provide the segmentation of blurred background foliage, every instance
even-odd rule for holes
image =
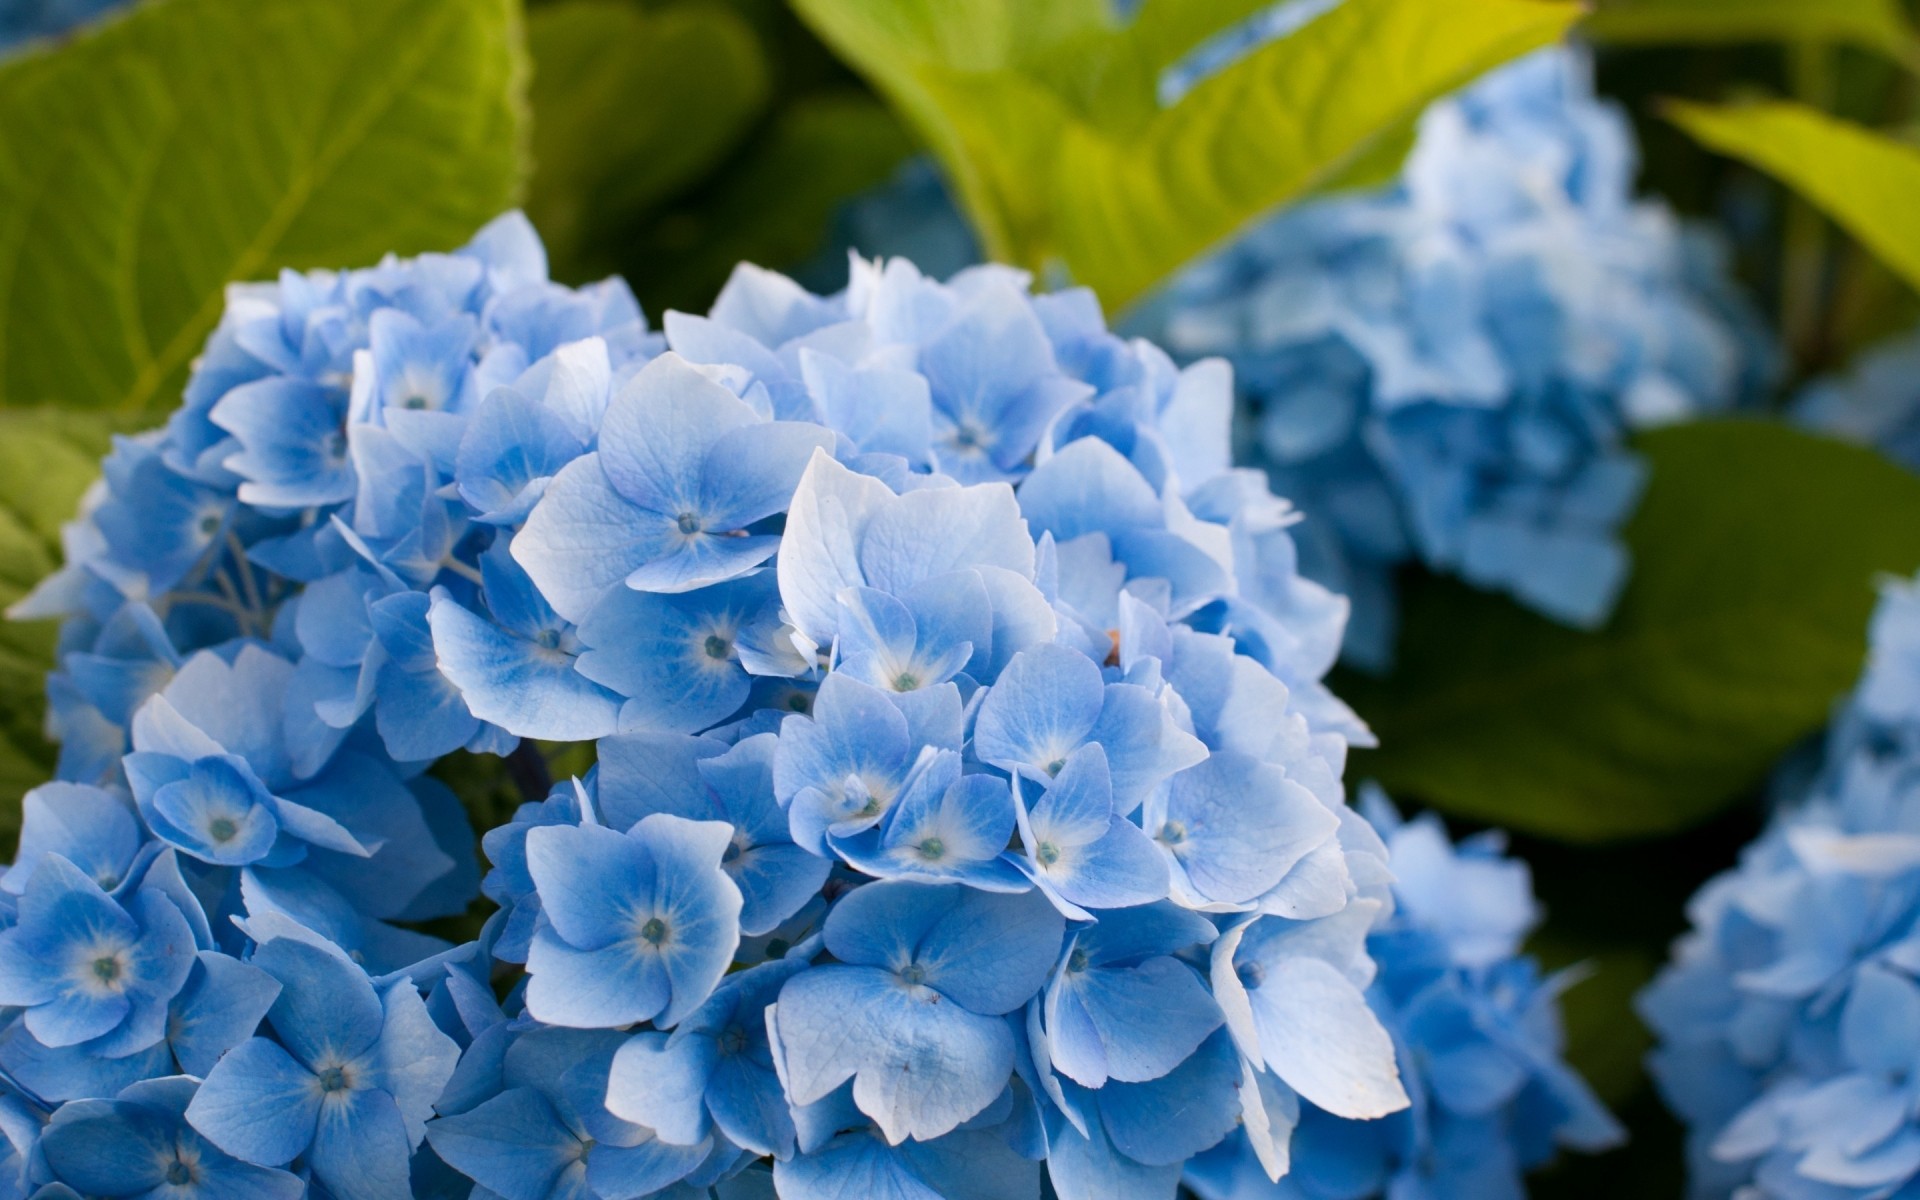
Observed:
[[[58,561],[60,527],[94,477],[109,436],[164,419],[232,281],[456,245],[493,212],[520,202],[546,237],[555,277],[571,284],[622,273],[656,321],[667,309],[704,310],[739,260],[795,271],[822,289],[845,280],[837,248],[864,238],[852,200],[903,173],[937,197],[936,162],[987,248],[1056,282],[1090,282],[1115,309],[1262,213],[1312,194],[1391,178],[1416,114],[1437,95],[1572,28],[1596,43],[1600,88],[1630,112],[1642,143],[1643,187],[1728,233],[1742,278],[1773,319],[1786,356],[1781,398],[1920,317],[1920,0],[1603,0],[1592,13],[1548,0],[1349,0],[1331,19],[1267,46],[1173,102],[1159,86],[1166,67],[1267,4],[1259,0],[1148,0],[1130,25],[1097,0],[521,0],[517,0],[152,0],[102,26],[24,49],[0,64],[0,600],[11,602]],[[1573,1057],[1634,1129],[1630,1147],[1550,1172],[1536,1195],[1678,1195],[1679,1137],[1638,1069],[1647,1036],[1627,1006],[1683,925],[1685,899],[1753,836],[1774,765],[1818,730],[1859,667],[1873,574],[1920,567],[1920,481],[1869,452],[1754,422],[1718,422],[1649,436],[1655,481],[1632,531],[1637,577],[1611,627],[1575,634],[1454,582],[1408,579],[1407,637],[1397,673],[1338,684],[1384,739],[1353,768],[1457,820],[1513,827],[1551,917],[1534,946],[1550,966],[1586,962],[1593,976],[1567,997]],[[52,762],[37,726],[51,627],[0,624],[0,791],[9,806]],[[457,757],[438,768],[490,824],[521,794],[509,765]]]

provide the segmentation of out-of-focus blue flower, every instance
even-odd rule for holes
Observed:
[[[1689,904],[1692,929],[1676,943],[1671,963],[1640,998],[1640,1012],[1660,1039],[1649,1064],[1667,1102],[1688,1126],[1693,1194],[1704,1197],[1737,1195],[1794,1200],[1807,1196],[1861,1197],[1899,1194],[1920,1177],[1920,1136],[1911,1084],[1920,1008],[1920,808],[1915,805],[1920,723],[1920,583],[1888,582],[1870,630],[1871,650],[1863,679],[1834,721],[1819,762],[1782,771],[1780,807],[1735,868],[1708,882]]]
[[[51,726],[67,741],[60,783],[35,791],[18,863],[0,878],[0,948],[17,942],[0,1033],[0,1074],[31,1112],[0,1132],[31,1163],[41,1114],[175,1074],[204,1079],[184,1110],[194,1135],[240,1163],[310,1179],[314,1194],[763,1200],[864,1195],[1039,1200],[1043,1168],[1060,1200],[1173,1200],[1186,1161],[1247,1129],[1260,1130],[1263,1180],[1280,1176],[1300,1096],[1359,1121],[1406,1105],[1389,1033],[1362,1000],[1386,851],[1344,801],[1344,755],[1371,735],[1323,683],[1343,636],[1345,600],[1299,575],[1291,506],[1230,460],[1231,373],[1113,335],[1088,292],[1035,297],[1021,272],[976,266],[942,283],[903,261],[852,260],[847,288],[830,296],[742,265],[708,315],[675,314],[652,336],[623,284],[559,288],[525,220],[509,215],[458,252],[237,287],[169,427],[125,442],[66,536],[70,562],[16,611],[65,617]],[[104,931],[132,965],[152,940],[146,908],[178,913],[172,972],[119,1009],[63,1001],[77,959],[41,954]],[[536,789],[499,827],[480,831],[427,769],[450,753],[513,754],[512,778]],[[547,788],[537,761],[546,742],[592,743],[593,768]],[[418,924],[462,914],[477,890],[496,906],[473,943],[450,945]],[[493,866],[482,881],[471,855],[476,831]]]
[[[0,58],[18,47],[70,32],[126,4],[129,0],[8,0],[0,9]]]
[[[1337,989],[1349,1006],[1359,1002],[1359,987],[1390,1033],[1412,1107],[1378,1122],[1356,1122],[1340,1113],[1347,1097],[1308,1076],[1267,1106],[1268,1116],[1293,1129],[1289,1174],[1276,1190],[1261,1166],[1276,1150],[1269,1135],[1254,1128],[1193,1162],[1187,1181],[1206,1200],[1250,1200],[1278,1195],[1310,1200],[1380,1196],[1454,1197],[1525,1196],[1523,1173],[1547,1162],[1562,1146],[1592,1152],[1616,1145],[1624,1132],[1563,1059],[1557,998],[1577,973],[1544,978],[1519,946],[1539,916],[1525,863],[1505,857],[1502,838],[1487,833],[1454,846],[1431,814],[1404,824],[1377,789],[1367,798],[1366,813],[1384,837],[1393,880],[1394,915],[1371,932],[1350,923],[1335,938],[1317,938],[1317,957],[1292,959],[1280,969],[1304,976],[1272,998],[1271,935],[1251,944],[1230,933],[1220,941],[1246,990],[1244,1003],[1230,985],[1225,991],[1228,1026],[1269,1053],[1311,1055],[1312,1030],[1327,1017],[1289,1010],[1311,988]],[[1321,1014],[1339,1011],[1325,996],[1314,1006]],[[1216,973],[1229,962],[1216,950]],[[1362,937],[1371,961],[1359,956]]]
[[[1878,448],[1909,469],[1920,470],[1920,335],[1910,333],[1889,340],[1866,351],[1844,374],[1817,380],[1804,389],[1793,405],[1791,416],[1795,423],[1812,430]]]
[[[1410,559],[1501,591],[1562,622],[1591,628],[1606,619],[1631,567],[1617,533],[1643,488],[1644,466],[1627,446],[1632,430],[1731,407],[1768,373],[1771,355],[1706,238],[1631,192],[1636,156],[1624,115],[1595,99],[1579,53],[1555,49],[1505,69],[1427,112],[1400,184],[1388,190],[1316,201],[1285,213],[1179,277],[1146,308],[1139,326],[1179,356],[1223,355],[1235,364],[1258,446],[1278,488],[1306,512],[1298,536],[1306,573],[1353,597],[1356,614],[1346,653],[1361,664],[1383,664],[1392,652],[1395,566]]]

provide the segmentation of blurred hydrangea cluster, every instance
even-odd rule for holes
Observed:
[[[1880,449],[1895,461],[1912,470],[1920,470],[1920,330],[1881,343],[1863,354],[1846,374],[1817,380],[1805,387],[1791,409],[1791,420],[1808,429]]]
[[[1513,596],[1551,618],[1588,628],[1605,620],[1630,570],[1619,530],[1645,485],[1645,465],[1627,446],[1632,430],[1732,406],[1769,375],[1772,355],[1705,233],[1684,228],[1665,207],[1633,198],[1636,151],[1625,115],[1596,97],[1580,52],[1555,48],[1510,66],[1428,111],[1398,185],[1299,205],[1179,275],[1143,313],[1138,327],[1182,359],[1218,354],[1232,361],[1251,407],[1252,434],[1278,488],[1309,514],[1298,532],[1304,572],[1353,598],[1349,658],[1376,667],[1390,658],[1395,625],[1394,567],[1411,559]],[[1285,7],[1245,37],[1267,37],[1326,6]]]
[[[1676,944],[1672,963],[1639,1000],[1642,1014],[1661,1039],[1650,1066],[1669,1104],[1689,1126],[1693,1194],[1783,1200],[1904,1196],[1920,1186],[1920,1117],[1915,1117],[1920,1058],[1920,580],[1887,583],[1870,631],[1871,651],[1863,678],[1828,732],[1823,756],[1811,769],[1782,773],[1783,803],[1760,838],[1745,850],[1738,866],[1705,884],[1688,907],[1693,929]]]
[[[111,11],[128,5],[131,0],[0,0],[0,57],[36,41],[69,32]]]
[[[62,778],[30,794],[0,931],[0,1197],[57,1185],[88,1196],[567,1197],[1039,1197],[1043,1170],[1062,1200],[1172,1200],[1188,1160],[1232,1137],[1277,1178],[1301,1111],[1360,1121],[1406,1107],[1391,1035],[1367,1005],[1369,931],[1390,906],[1385,843],[1343,801],[1344,756],[1368,731],[1320,682],[1340,647],[1346,602],[1295,572],[1295,510],[1229,461],[1230,371],[1109,334],[1089,293],[1031,296],[1025,275],[985,266],[937,283],[904,261],[853,261],[847,289],[828,298],[743,266],[706,317],[672,313],[655,333],[619,280],[576,290],[552,284],[532,228],[511,215],[458,252],[237,287],[168,427],[118,442],[67,541],[69,564],[19,608],[65,619],[50,696]],[[540,764],[533,742],[594,743],[596,763],[484,832],[485,879],[461,804],[426,768],[461,749]],[[420,930],[485,895],[497,906],[476,941],[455,945]]]
[[[1558,1000],[1579,975],[1576,968],[1546,978],[1519,946],[1540,917],[1526,863],[1506,856],[1503,836],[1489,831],[1453,846],[1439,820],[1430,814],[1404,823],[1379,789],[1367,787],[1361,809],[1384,838],[1391,859],[1393,909],[1368,937],[1368,951],[1378,966],[1368,999],[1390,1032],[1412,1106],[1383,1120],[1360,1123],[1302,1103],[1291,1150],[1290,1172],[1277,1186],[1268,1180],[1247,1143],[1236,1136],[1198,1158],[1188,1168],[1187,1183],[1202,1200],[1359,1200],[1372,1197],[1468,1200],[1526,1195],[1522,1174],[1549,1161],[1561,1147],[1595,1152],[1619,1144],[1625,1133],[1578,1075],[1564,1063]]]

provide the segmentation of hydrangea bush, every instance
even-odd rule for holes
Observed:
[[[1520,953],[1520,943],[1541,917],[1525,862],[1506,856],[1503,836],[1489,831],[1453,846],[1439,820],[1430,813],[1404,823],[1377,787],[1366,788],[1361,809],[1383,836],[1391,858],[1393,912],[1370,933],[1367,947],[1378,968],[1368,999],[1391,1033],[1411,1107],[1380,1121],[1353,1121],[1302,1103],[1283,1191],[1273,1187],[1247,1140],[1235,1136],[1199,1157],[1188,1170],[1188,1185],[1204,1200],[1261,1200],[1281,1194],[1306,1200],[1340,1200],[1376,1196],[1463,1200],[1526,1195],[1522,1174],[1549,1161],[1560,1147],[1596,1152],[1619,1144],[1625,1133],[1564,1059],[1558,996],[1580,977],[1576,969],[1543,978],[1536,961]]]
[[[1142,328],[1177,356],[1230,358],[1251,406],[1251,433],[1279,488],[1308,514],[1297,533],[1306,574],[1352,597],[1355,617],[1346,652],[1361,665],[1383,666],[1391,655],[1395,623],[1394,567],[1411,559],[1513,597],[1561,622],[1592,628],[1607,618],[1631,567],[1618,530],[1637,504],[1646,469],[1628,445],[1632,430],[1731,407],[1767,377],[1772,354],[1723,267],[1719,245],[1656,202],[1635,200],[1636,147],[1624,112],[1594,97],[1588,64],[1578,51],[1555,48],[1505,68],[1427,112],[1399,184],[1296,206],[1175,278],[1142,318]]]
[[[1887,583],[1870,631],[1871,653],[1865,674],[1831,728],[1819,761],[1782,770],[1782,805],[1736,868],[1711,880],[1690,903],[1691,930],[1676,945],[1672,962],[1640,999],[1641,1014],[1661,1039],[1650,1065],[1667,1101],[1688,1125],[1693,1194],[1774,1200],[1909,1195],[1920,1178],[1920,1118],[1915,1118],[1915,1064],[1920,1062],[1920,722],[1920,580]]]
[[[1295,510],[1228,459],[1231,373],[1109,334],[1090,294],[1033,295],[1019,272],[982,266],[940,284],[903,262],[854,261],[846,291],[821,298],[774,274],[742,266],[707,317],[671,313],[654,333],[619,280],[575,291],[551,283],[532,228],[510,215],[459,252],[238,287],[166,429],[119,441],[67,542],[70,563],[19,607],[65,618],[50,703],[62,777],[30,795],[0,943],[8,1188],[58,1183],[89,1195],[175,1194],[691,1197],[700,1195],[1038,1197],[1043,1169],[1061,1198],[1172,1198],[1188,1160],[1231,1137],[1276,1179],[1301,1112],[1363,1122],[1407,1107],[1392,1035],[1368,1005],[1369,934],[1391,907],[1385,843],[1343,800],[1344,755],[1368,730],[1320,681],[1339,651],[1346,602],[1295,571]],[[595,743],[595,764],[484,832],[484,880],[461,804],[426,768],[457,750],[508,755],[537,774],[537,742]],[[498,907],[476,941],[450,945],[419,924],[465,912],[480,890]]]

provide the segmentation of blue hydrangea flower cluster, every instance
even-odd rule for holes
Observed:
[[[1394,910],[1368,937],[1368,949],[1379,969],[1367,996],[1393,1038],[1411,1108],[1380,1121],[1355,1122],[1302,1103],[1291,1148],[1290,1171],[1276,1186],[1245,1139],[1234,1137],[1190,1163],[1187,1184],[1203,1200],[1354,1200],[1383,1196],[1451,1200],[1526,1196],[1523,1173],[1547,1163],[1561,1147],[1597,1152],[1620,1143],[1625,1132],[1562,1057],[1558,996],[1580,977],[1577,968],[1546,977],[1519,946],[1540,917],[1527,865],[1507,855],[1499,833],[1484,833],[1455,845],[1432,814],[1405,823],[1377,787],[1367,787],[1361,807],[1389,849]]]
[[[1790,416],[1795,423],[1809,430],[1877,448],[1903,466],[1920,472],[1920,329],[1887,341],[1865,352],[1845,374],[1819,379],[1808,385],[1794,402]]]
[[[1784,801],[1761,837],[1745,850],[1738,866],[1705,885],[1688,907],[1693,928],[1676,944],[1671,964],[1640,999],[1641,1014],[1661,1039],[1649,1065],[1669,1104],[1689,1126],[1693,1195],[1780,1200],[1910,1195],[1920,1184],[1920,1117],[1916,1117],[1915,1064],[1920,1062],[1920,580],[1888,583],[1870,631],[1872,649],[1864,676],[1827,735],[1824,755],[1811,771],[1783,772]]]
[[[904,261],[853,261],[847,289],[828,297],[743,266],[706,317],[671,312],[655,333],[619,280],[575,291],[549,282],[539,240],[516,214],[455,253],[237,287],[168,427],[118,442],[67,541],[69,564],[20,607],[66,618],[50,703],[62,778],[30,796],[19,859],[0,881],[2,1197],[53,1183],[90,1195],[313,1196],[950,1198],[1062,1200],[1173,1200],[1187,1160],[1234,1135],[1277,1177],[1301,1106],[1357,1121],[1406,1107],[1390,1034],[1368,1007],[1367,931],[1388,905],[1385,845],[1343,801],[1344,754],[1370,735],[1320,680],[1339,652],[1346,602],[1295,571],[1295,509],[1229,460],[1230,372],[1111,335],[1087,292],[1032,296],[1024,274],[986,266],[937,283]],[[424,769],[455,750],[534,757],[534,741],[594,744],[595,764],[484,833],[485,879],[460,804]],[[484,893],[497,907],[477,941],[455,946],[419,930]]]
[[[1634,200],[1635,147],[1625,114],[1596,98],[1579,52],[1555,48],[1509,66],[1427,112],[1401,181],[1389,189],[1330,198],[1293,208],[1178,276],[1143,314],[1141,329],[1180,357],[1227,356],[1250,402],[1252,433],[1279,489],[1309,514],[1298,532],[1306,574],[1354,598],[1348,656],[1377,667],[1390,659],[1395,625],[1394,567],[1411,559],[1498,591],[1564,623],[1591,628],[1607,618],[1631,566],[1618,531],[1642,494],[1646,467],[1627,445],[1632,430],[1730,407],[1767,377],[1772,358],[1705,234],[1684,228],[1664,206]]]
[[[66,33],[128,4],[131,0],[0,0],[0,57],[4,57],[15,49],[36,41]]]

